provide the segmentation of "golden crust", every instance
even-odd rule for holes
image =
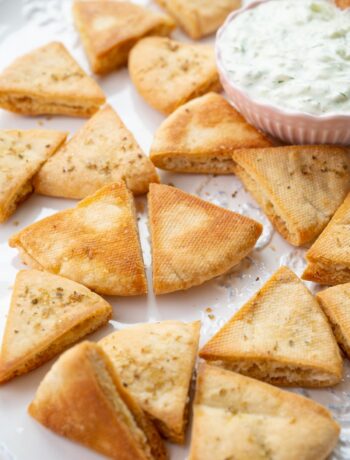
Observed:
[[[115,332],[102,339],[99,343],[109,357],[124,386],[131,392],[143,409],[154,421],[161,434],[172,441],[178,443],[183,443],[185,439],[185,431],[188,413],[187,409],[189,392],[198,346],[200,330],[200,322],[186,323],[178,321],[164,321],[159,323],[149,324],[142,324]]]
[[[173,187],[151,183],[148,197],[149,207],[149,217],[152,246],[153,272],[153,285],[156,295],[191,288],[226,272],[241,261],[253,248],[262,230],[262,225],[253,220],[209,203]]]
[[[168,114],[172,112],[178,107],[190,100],[211,91],[220,91],[221,87],[215,62],[214,51],[210,45],[195,45],[181,43],[167,38],[155,37],[148,37],[138,42],[132,50],[129,57],[129,70],[130,76],[137,90],[149,105],[163,113]]]
[[[285,267],[281,267],[267,282],[214,336],[200,351],[200,356],[208,361],[217,363],[228,369],[275,384],[289,386],[323,387],[338,384],[342,376],[342,360],[334,336],[325,316],[317,302],[296,275]]]
[[[60,149],[45,165],[36,176],[34,180],[35,192],[45,195],[65,197],[66,198],[81,199],[95,192],[103,186],[113,182],[125,181],[128,188],[136,195],[147,193],[150,182],[160,182],[154,166],[147,156],[145,156],[132,134],[127,128],[114,110],[109,105],[98,111],[92,118],[88,120],[73,138]]]
[[[350,7],[350,0],[335,0],[336,5],[341,8],[343,9],[348,8]]]
[[[146,417],[134,399],[122,386],[107,357],[96,343],[83,342],[64,353],[54,365],[39,386],[34,400],[30,405],[28,410],[31,416],[48,428],[57,433],[116,460],[165,460],[167,456],[162,442],[151,423]]]
[[[100,74],[108,72],[126,64],[130,50],[142,37],[155,35],[168,36],[176,26],[173,20],[166,15],[157,13],[140,6],[128,2],[102,1],[76,1],[73,5],[73,14],[76,26],[79,32],[93,71]]]
[[[237,150],[232,157],[235,163],[234,170],[263,209],[275,227],[287,241],[296,246],[300,246],[312,241],[320,234],[348,193],[350,186],[350,159],[347,149],[335,146],[312,146],[292,146],[245,150]]]
[[[15,212],[18,204],[24,200],[33,191],[32,182],[32,178],[44,163],[56,150],[65,140],[67,133],[63,132],[47,130],[34,130],[4,130],[0,131],[0,222],[4,222],[7,218]]]
[[[340,428],[326,408],[307,398],[232,372],[215,367],[202,364],[199,370],[194,408],[194,415],[190,460],[224,460],[228,459],[243,460],[247,459],[262,460],[269,458],[284,460],[325,460],[335,447],[340,433]]]
[[[209,93],[185,104],[174,111],[160,126],[156,132],[151,149],[150,157],[154,164],[159,168],[176,172],[186,173],[233,174],[233,166],[232,153],[239,148],[258,148],[272,146],[271,142],[261,133],[246,122],[244,118],[219,94]]]
[[[61,277],[45,272],[34,270],[24,270],[17,274],[9,312],[6,323],[0,358],[0,383],[38,367],[79,340],[85,335],[94,331],[108,321],[112,315],[112,308],[105,300],[82,285]]]
[[[225,19],[230,12],[240,7],[242,3],[241,0],[222,0],[218,1],[206,0],[156,0],[156,2],[168,12],[176,21],[183,30],[193,39],[198,39],[215,32]]]
[[[88,117],[98,110],[99,106],[105,102],[105,97],[102,91],[95,81],[85,73],[69,53],[62,43],[52,42],[18,58],[0,74],[0,108],[27,115],[53,114]]]
[[[349,282],[350,280],[350,229],[349,225],[350,213],[350,194],[348,194],[342,205],[338,209],[325,229],[306,254],[308,264],[302,276],[303,279],[317,282],[321,284],[332,285]]]
[[[136,223],[134,213],[133,198],[123,182],[122,182],[105,186],[93,195],[86,198],[74,208],[60,212],[30,225],[11,237],[10,242],[10,247],[17,247],[24,255],[23,260],[31,265],[35,264],[35,268],[42,269],[69,278],[82,284],[99,293],[109,295],[139,295],[147,293],[147,285]]]

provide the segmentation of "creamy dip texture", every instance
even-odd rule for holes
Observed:
[[[314,114],[346,113],[350,115],[350,11],[339,9],[328,0],[270,0],[237,16],[229,25],[221,36],[218,44],[222,59],[222,65],[234,83],[257,101],[271,103],[282,108]]]

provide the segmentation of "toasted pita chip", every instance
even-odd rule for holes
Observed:
[[[39,172],[34,181],[35,192],[45,195],[81,199],[93,193],[106,184],[125,180],[127,187],[136,195],[147,193],[150,182],[160,182],[157,173],[151,161],[143,153],[133,136],[110,106],[106,106],[94,115],[66,145],[61,148]]]
[[[16,59],[13,63],[0,74],[0,108],[27,115],[54,114],[74,116],[89,117],[98,110],[99,106],[105,102],[105,97],[102,91],[95,81],[84,72],[62,44],[58,42],[52,42]]]
[[[231,370],[274,384],[288,386],[323,387],[337,384],[342,376],[342,359],[330,326],[318,303],[296,275],[286,267],[281,267],[267,282],[258,293],[249,300],[199,352],[202,358]]]
[[[200,366],[194,408],[194,416],[190,460],[251,460],[277,459],[282,460],[325,460],[337,444],[340,428],[326,408],[307,398],[232,372],[204,364]]]
[[[173,20],[166,15],[160,14],[129,2],[101,1],[76,1],[73,5],[73,11],[75,22],[80,34],[93,71],[97,73],[105,73],[127,64],[128,54],[137,41],[144,37],[153,35],[168,36],[175,27]]]
[[[80,283],[101,294],[129,296],[145,294],[147,290],[147,285],[135,218],[133,200],[124,183],[107,185],[82,201],[74,208],[62,211],[30,225],[10,238],[10,247],[17,247],[20,252],[23,262],[36,269],[48,271],[71,279]]]
[[[286,240],[296,246],[303,245],[315,239],[322,231],[346,196],[350,188],[350,157],[348,151],[344,148],[333,146],[290,146],[236,151],[232,157],[235,163],[234,170],[263,209],[273,224]]]
[[[86,335],[94,331],[106,323],[111,318],[112,308],[105,300],[85,287],[68,279],[45,272],[34,270],[24,270],[17,274],[9,313],[7,319],[0,357],[0,383],[38,367]]]
[[[251,148],[268,147],[273,145],[265,136],[250,125],[246,121],[221,95],[214,93],[209,93],[185,104],[173,112],[160,126],[156,132],[151,149],[151,159],[156,166],[166,170],[185,173],[233,174],[232,152],[238,148]]]
[[[194,39],[198,39],[204,36],[215,32],[225,19],[230,12],[240,7],[243,2],[240,0],[156,0],[156,2],[166,10],[176,21],[179,25],[188,35]]]
[[[220,91],[221,87],[216,67],[213,48],[208,45],[195,45],[182,43],[165,38],[157,37],[151,37],[140,40],[131,51],[129,59],[129,70],[130,76],[137,90],[149,105],[163,113],[168,114],[191,99],[211,91]]]
[[[350,7],[350,0],[335,0],[336,5],[341,8],[345,9]]]
[[[308,264],[302,276],[303,279],[316,282],[327,285],[335,285],[350,282],[350,229],[349,225],[350,221],[350,193],[339,208],[325,229],[306,254]]]
[[[184,443],[188,412],[187,408],[189,392],[198,346],[200,327],[200,322],[186,323],[178,321],[164,321],[159,323],[149,324],[142,324],[115,332],[101,340],[100,344],[109,357],[124,386],[132,393],[142,407],[151,417],[162,435],[177,443]]]
[[[108,358],[97,344],[86,342],[82,342],[64,353],[52,367],[39,386],[34,400],[28,408],[29,414],[46,427],[58,434],[80,443],[112,459],[135,460],[163,460],[167,459],[165,448],[155,428],[128,391],[124,389]]]
[[[153,285],[156,295],[191,288],[226,272],[241,261],[253,248],[262,231],[262,226],[256,221],[214,205],[173,187],[151,183],[149,197],[150,228],[152,243],[153,271]]]
[[[4,222],[7,218],[15,212],[17,205],[26,199],[33,189],[31,181],[33,177],[44,163],[56,150],[64,141],[67,134],[63,132],[44,130],[29,130],[25,131],[19,130],[0,130],[0,222]]]

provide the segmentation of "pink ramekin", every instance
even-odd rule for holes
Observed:
[[[217,33],[215,48],[218,69],[223,87],[231,104],[236,107],[249,122],[257,128],[268,133],[272,136],[280,139],[289,144],[335,144],[350,145],[350,115],[341,115],[337,114],[329,115],[313,115],[303,112],[299,112],[281,108],[274,105],[256,101],[248,94],[237,86],[228,75],[222,63],[219,43],[219,39],[226,29],[237,16],[243,12],[269,0],[257,0],[242,8],[231,13]]]

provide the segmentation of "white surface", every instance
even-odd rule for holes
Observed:
[[[281,237],[273,232],[269,223],[254,202],[243,189],[236,177],[190,176],[161,173],[163,182],[173,184],[212,202],[255,218],[263,223],[265,230],[256,250],[231,273],[193,289],[155,298],[151,291],[147,298],[109,298],[114,307],[114,321],[108,326],[88,338],[95,340],[105,335],[114,328],[132,323],[167,319],[202,320],[202,343],[214,333],[265,281],[281,264],[288,265],[300,275],[303,267],[303,250],[297,250],[283,241]],[[39,425],[26,414],[26,407],[33,397],[39,382],[51,366],[52,361],[31,373],[0,387],[0,460],[34,460],[43,459],[58,460],[97,459],[102,457],[54,434]],[[16,56],[54,39],[62,40],[84,68],[88,69],[87,63],[72,24],[70,13],[70,0],[0,0],[0,70]],[[3,330],[16,271],[23,267],[18,257],[17,251],[8,247],[7,241],[11,234],[31,223],[62,209],[74,206],[74,201],[34,196],[22,204],[16,213],[0,230],[0,336]],[[98,80],[108,96],[108,100],[133,132],[143,149],[148,152],[153,133],[163,118],[144,103],[132,87],[125,69]],[[334,389],[325,391],[298,391],[329,406],[343,426],[342,441],[334,458],[350,459],[350,444],[347,437],[350,432],[350,375],[348,367],[345,382]],[[37,127],[69,130],[72,134],[85,122],[81,119],[55,117],[48,119],[44,117],[32,118],[21,117],[0,110],[0,129]],[[141,235],[148,275],[150,279],[150,252],[145,208],[145,199],[140,197],[137,201],[139,211]],[[187,447],[169,446],[173,460],[184,460],[187,455]],[[176,32],[175,37],[186,39],[180,33]],[[206,311],[209,306],[213,311]]]

